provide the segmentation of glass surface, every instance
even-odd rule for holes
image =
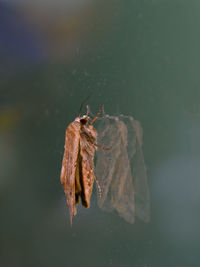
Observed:
[[[139,267],[166,266],[200,266],[199,250],[200,242],[200,93],[199,57],[200,37],[199,33],[200,17],[200,1],[157,0],[107,1],[79,1],[69,0],[45,1],[1,0],[0,5],[0,172],[0,203],[1,208],[0,231],[0,266],[40,266],[44,267],[67,266],[135,266]],[[95,115],[98,111],[100,104],[104,104],[105,112],[110,115],[122,114],[132,116],[139,121],[143,129],[143,151],[147,172],[151,201],[151,219],[148,224],[136,218],[135,224],[129,224],[115,212],[103,212],[97,205],[96,187],[92,196],[90,210],[79,206],[71,228],[63,190],[59,179],[64,148],[65,129],[78,115],[80,104],[92,92],[88,104]],[[84,106],[83,113],[87,112]]]

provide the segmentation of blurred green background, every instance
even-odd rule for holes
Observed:
[[[129,1],[115,0],[105,1],[79,0],[35,1],[12,0],[0,2],[0,170],[0,205],[1,209],[0,230],[0,266],[49,266],[136,266],[140,267],[161,266],[200,266],[199,248],[200,244],[200,129],[200,51],[200,2],[193,0],[135,0]],[[143,128],[143,149],[151,195],[151,221],[147,225],[138,219],[133,225],[127,223],[115,213],[106,213],[98,208],[94,192],[90,209],[79,208],[71,229],[69,222],[69,214],[66,207],[64,194],[59,179],[63,152],[65,130],[67,126],[77,115],[81,102],[92,92],[92,96],[88,102],[93,113],[97,112],[102,102],[108,114],[123,114],[130,115],[139,120]]]

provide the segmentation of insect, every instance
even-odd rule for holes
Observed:
[[[69,208],[70,216],[70,220],[71,226],[73,217],[77,212],[76,207],[81,200],[83,206],[89,209],[90,203],[90,199],[92,192],[94,180],[96,180],[98,190],[100,196],[101,192],[100,187],[94,173],[94,160],[95,150],[99,147],[101,147],[97,145],[97,132],[93,126],[93,124],[97,119],[102,111],[103,105],[101,105],[99,111],[95,117],[95,118],[90,121],[89,112],[89,108],[87,105],[87,114],[82,116],[79,115],[72,123],[70,123],[66,130],[65,143],[65,149],[62,164],[60,179],[61,183],[63,187],[66,198],[67,204]],[[82,104],[80,109],[81,111]]]
[[[108,211],[116,210],[127,222],[132,223],[134,222],[136,216],[147,223],[150,218],[150,199],[146,171],[142,149],[142,128],[139,122],[132,117],[123,115],[117,116],[111,116],[104,114],[103,118],[99,120],[100,122],[98,128],[98,141],[103,143],[106,146],[111,147],[111,149],[105,153],[105,152],[99,149],[97,153],[96,174],[99,180],[99,184],[102,190],[102,196],[98,200],[98,204],[101,209]]]

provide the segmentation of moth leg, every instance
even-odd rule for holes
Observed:
[[[95,117],[89,124],[92,125],[97,119],[100,115],[102,111],[103,107],[103,104],[101,104],[99,111]]]
[[[96,182],[99,199],[100,198],[102,197],[102,191],[98,178],[97,178],[91,165],[90,164],[89,159],[88,161],[89,165],[92,172],[94,176],[94,178]]]
[[[90,135],[85,132],[82,132],[81,134],[82,138],[84,136],[90,144],[91,144],[97,148],[104,150],[109,150],[113,148],[111,147],[105,147],[100,145],[96,143],[91,139]]]
[[[113,148],[111,147],[105,147],[95,143],[93,143],[94,146],[100,149],[105,150],[111,150]]]
[[[103,197],[102,196],[102,191],[99,181],[95,175],[94,175],[97,186],[98,194],[99,198]]]
[[[79,111],[79,116],[80,118],[80,114],[84,103],[87,102],[87,101],[91,96],[93,93],[89,93],[91,94],[85,99],[84,100],[81,104]]]
[[[92,165],[89,159],[87,159],[88,164],[92,173],[93,173],[95,181],[96,181],[98,193],[99,198],[103,197],[102,196],[102,191],[98,178],[95,176],[94,169],[92,166]]]
[[[87,142],[93,146],[95,146],[94,143],[95,145],[95,141],[93,137],[86,132],[81,132],[81,137],[85,138],[87,141]]]

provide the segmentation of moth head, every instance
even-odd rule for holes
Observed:
[[[74,120],[77,121],[84,125],[88,123],[87,122],[91,119],[90,118],[88,115],[84,115],[80,117],[78,117]]]

